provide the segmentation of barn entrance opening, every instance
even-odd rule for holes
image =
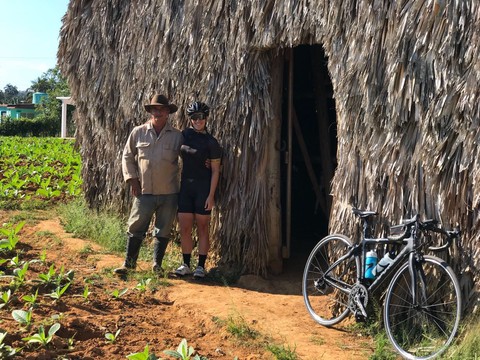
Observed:
[[[281,159],[282,213],[282,253],[286,267],[292,264],[303,265],[309,253],[319,239],[327,234],[328,224],[331,205],[330,186],[336,166],[337,132],[336,111],[331,80],[327,67],[328,60],[321,45],[302,45],[286,51],[284,66],[283,83],[281,144],[283,150]]]

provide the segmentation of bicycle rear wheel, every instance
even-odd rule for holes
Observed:
[[[412,284],[412,276],[410,275],[408,263],[402,265],[393,278],[388,288],[384,305],[384,320],[387,336],[397,351],[404,357],[408,359],[431,359],[442,353],[452,342],[457,331],[461,315],[461,295],[458,281],[451,267],[442,260],[436,257],[425,255],[423,261],[415,262],[416,284]],[[413,304],[412,289],[416,289],[417,301]]]
[[[333,234],[323,238],[313,249],[306,263],[303,276],[302,287],[303,298],[308,311],[314,320],[320,324],[326,326],[330,326],[336,324],[344,319],[349,314],[348,305],[348,298],[350,290],[356,282],[357,276],[357,259],[353,256],[349,257],[342,261],[331,269],[332,265],[349,251],[352,245],[350,239],[345,236]]]

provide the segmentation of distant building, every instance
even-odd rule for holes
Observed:
[[[27,118],[34,118],[35,116],[35,104],[21,103],[23,104],[15,104],[7,105],[7,109],[6,116],[11,118],[12,119],[18,119],[22,117]]]
[[[0,104],[0,120],[6,117],[10,117],[12,119],[18,119],[22,117],[25,118],[34,118],[36,114],[35,108],[42,100],[42,99],[47,97],[46,93],[35,92],[32,97],[32,103],[8,104]]]
[[[0,104],[0,119],[2,119],[6,117],[7,115],[7,105],[5,104]]]
[[[35,104],[40,104],[41,102],[45,97],[45,99],[49,96],[45,93],[41,92],[34,92],[32,96],[32,103]]]

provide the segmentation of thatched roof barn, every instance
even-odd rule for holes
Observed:
[[[480,6],[478,0],[415,0],[385,1],[369,0],[293,1],[155,0],[139,1],[111,0],[107,1],[71,0],[63,24],[58,55],[60,68],[67,79],[76,103],[77,133],[84,162],[83,175],[87,200],[94,207],[114,207],[125,210],[130,200],[120,172],[121,152],[131,128],[147,119],[143,106],[155,91],[167,94],[182,109],[171,120],[182,129],[186,124],[184,106],[197,98],[213,106],[213,113],[210,129],[224,148],[223,166],[213,229],[215,250],[220,262],[241,264],[246,272],[266,274],[268,270],[281,271],[283,260],[312,247],[313,239],[325,233],[327,222],[331,231],[353,232],[357,224],[350,211],[351,205],[379,211],[383,220],[396,222],[418,211],[424,218],[436,217],[448,225],[459,221],[464,233],[456,260],[463,259],[463,268],[478,269],[480,182],[480,60]]]

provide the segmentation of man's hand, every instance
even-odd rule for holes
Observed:
[[[186,145],[181,145],[181,151],[189,154],[193,154],[192,155],[197,153],[197,150]]]
[[[140,195],[141,193],[141,187],[140,182],[138,178],[134,178],[136,179],[129,179],[128,182],[130,184],[131,190],[132,195],[136,197]]]

